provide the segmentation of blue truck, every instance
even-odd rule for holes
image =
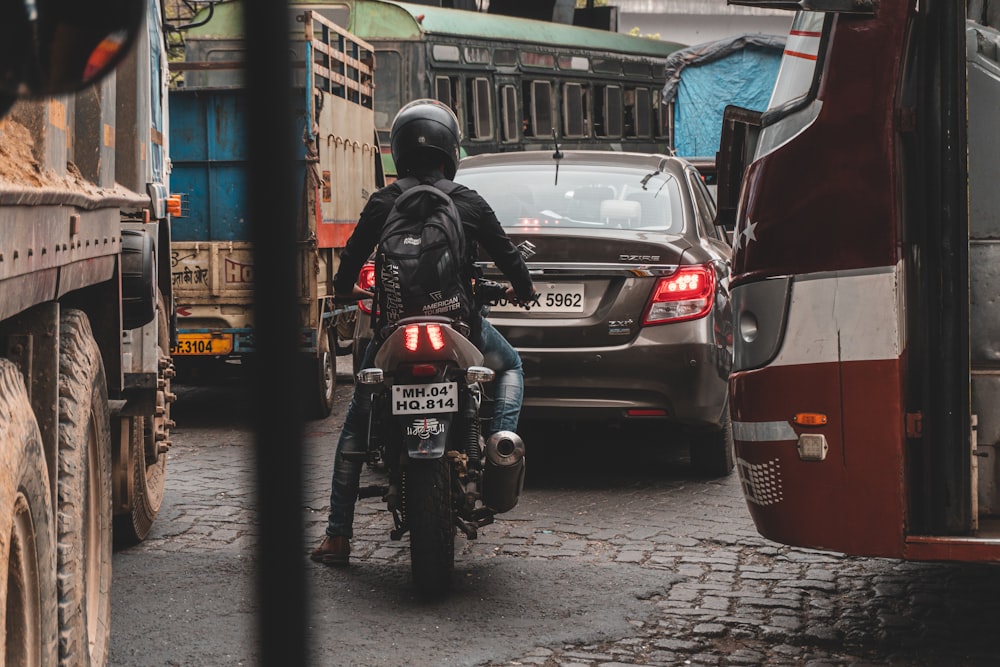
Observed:
[[[244,46],[231,27],[215,20],[186,34],[185,62],[172,64],[172,70],[183,73],[183,84],[170,90],[172,187],[183,199],[183,213],[174,223],[170,262],[171,280],[176,302],[177,338],[172,350],[180,379],[188,381],[210,380],[231,367],[253,363],[255,318],[268,316],[253,309],[253,253],[246,216],[248,145],[242,63]],[[301,185],[301,205],[294,219],[272,221],[297,229],[299,267],[298,300],[301,327],[302,381],[307,384],[308,414],[317,419],[330,415],[333,403],[338,339],[351,339],[353,309],[334,306],[332,279],[338,265],[338,252],[352,232],[368,196],[382,184],[380,152],[375,129],[373,101],[373,47],[310,10],[294,14],[292,40],[300,105],[296,133],[301,139],[296,176]]]

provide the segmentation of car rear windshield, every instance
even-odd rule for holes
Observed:
[[[684,230],[682,191],[677,179],[671,175],[659,172],[604,166],[559,165],[547,165],[506,165],[502,168],[472,168],[459,171],[456,181],[479,192],[493,208],[503,226],[510,228],[536,227],[638,229],[658,232],[679,233]]]

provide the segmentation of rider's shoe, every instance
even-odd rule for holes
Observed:
[[[349,563],[350,545],[350,541],[348,537],[344,536],[332,536],[326,535],[320,545],[312,551],[310,556],[313,561],[329,565],[346,565]]]

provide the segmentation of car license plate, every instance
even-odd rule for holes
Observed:
[[[452,382],[436,383],[410,385],[392,385],[392,414],[397,415],[435,413],[458,412],[458,396],[457,383]]]
[[[231,353],[233,349],[233,338],[230,334],[195,333],[193,334],[178,334],[177,344],[171,348],[171,354],[180,356],[193,355],[222,355]]]
[[[584,311],[584,283],[554,283],[540,284],[536,283],[535,287],[539,294],[538,298],[531,304],[530,312],[551,313],[575,313]],[[491,305],[490,313],[525,311],[522,307],[513,304],[502,298],[496,305]]]

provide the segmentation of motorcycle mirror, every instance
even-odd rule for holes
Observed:
[[[7,98],[27,98],[74,92],[98,80],[113,69],[128,52],[141,26],[144,13],[145,0],[0,0],[0,96]]]

